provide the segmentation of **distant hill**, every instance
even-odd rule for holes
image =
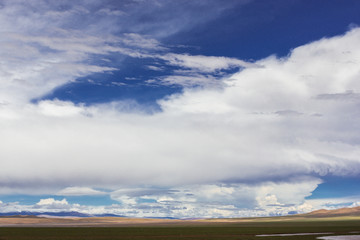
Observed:
[[[112,214],[96,214],[94,215],[77,212],[73,211],[69,212],[63,212],[65,211],[59,212],[36,212],[26,211],[23,211],[19,212],[12,212],[0,213],[0,217],[17,216],[43,216],[62,217],[125,217],[123,216]]]
[[[347,208],[343,208],[331,210],[327,210],[323,209],[314,211],[306,214],[301,214],[301,216],[310,217],[331,217],[350,216],[360,216],[360,205],[359,207]]]
[[[63,218],[70,217],[80,218],[103,217],[113,217],[117,218],[119,217],[126,218],[126,216],[119,215],[113,214],[89,214],[78,212],[72,211],[68,212],[64,211],[60,212],[40,212],[24,211],[19,212],[12,212],[0,213],[0,217],[10,217],[14,218],[18,217],[22,218],[27,217],[59,217]],[[331,217],[354,216],[360,216],[360,205],[359,207],[347,208],[343,208],[332,210],[327,210],[323,209],[304,214],[297,214],[285,216],[278,216],[270,217],[271,219],[284,218],[290,217],[291,218],[303,217],[310,218],[322,218]],[[165,217],[153,217],[148,219],[168,220],[172,220],[171,219],[175,220],[177,218]],[[195,220],[196,218],[192,219],[182,219],[185,220]],[[256,219],[254,218],[246,218],[249,219]]]

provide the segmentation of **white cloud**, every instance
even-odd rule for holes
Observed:
[[[171,65],[178,66],[189,69],[202,72],[213,72],[221,70],[226,69],[237,67],[259,67],[258,65],[251,63],[246,62],[238,59],[225,57],[218,57],[200,56],[202,55],[194,56],[186,54],[174,54],[170,53],[172,54],[168,54],[158,57],[167,61]]]
[[[71,102],[67,102],[56,100],[52,101],[40,101],[38,104],[38,109],[43,115],[47,116],[62,117],[78,115],[82,113],[84,113],[84,109],[80,106],[77,106]]]
[[[0,171],[3,185],[14,183],[19,188],[26,188],[28,180],[43,185],[48,179],[53,179],[47,184],[63,188],[69,185],[117,188],[121,184],[140,185],[145,182],[155,186],[196,184],[204,183],[265,181],[317,174],[324,175],[331,173],[337,175],[358,174],[360,170],[357,130],[357,115],[355,102],[337,101],[331,104],[316,97],[320,94],[343,92],[349,89],[360,92],[356,79],[358,65],[348,63],[349,59],[356,61],[360,55],[358,48],[359,29],[355,29],[343,36],[322,40],[293,50],[292,55],[285,59],[268,58],[259,61],[263,68],[246,69],[225,80],[227,86],[221,89],[193,89],[159,102],[164,112],[152,115],[118,112],[116,105],[106,104],[88,107],[59,101],[48,101],[21,106],[3,105],[0,109],[1,123],[3,127],[1,141],[4,150],[0,153],[1,159],[7,159]],[[284,110],[304,113],[297,116],[275,113]],[[318,71],[330,65],[332,71]],[[314,117],[315,112],[323,117]],[[24,173],[23,169],[33,169]],[[352,50],[346,54],[342,52]]]
[[[63,28],[64,21],[75,17],[79,18],[78,11],[65,11],[58,14],[67,14],[66,18],[59,17],[60,21],[53,21],[54,15],[48,16],[52,11],[52,4],[46,4],[42,1],[37,1],[37,4],[33,5],[24,1],[5,1],[4,5],[0,10],[0,24],[4,26],[1,30],[0,40],[2,47],[0,50],[1,55],[0,80],[2,87],[0,91],[1,96],[0,101],[4,101],[17,104],[27,102],[33,98],[40,97],[54,89],[56,87],[74,80],[79,77],[88,75],[92,73],[116,70],[114,68],[95,65],[83,62],[89,59],[91,54],[106,54],[112,50],[108,45],[117,41],[114,37],[98,37],[90,33],[89,28],[81,31],[75,29]]]
[[[189,185],[171,189],[167,188],[136,188],[120,189],[110,193],[112,198],[120,203],[109,206],[87,206],[76,204],[70,204],[66,199],[56,200],[52,198],[42,199],[35,205],[21,205],[18,203],[7,203],[0,208],[0,212],[5,212],[11,209],[42,212],[41,211],[55,212],[64,211],[76,211],[91,214],[95,214],[108,213],[136,217],[156,217],[154,216],[185,218],[194,217],[233,217],[256,216],[283,215],[292,212],[303,213],[314,209],[314,206],[323,206],[307,200],[304,202],[304,196],[309,195],[320,181],[316,179],[299,179],[293,183],[277,183],[269,182],[255,185],[249,184],[221,184]],[[340,203],[344,199],[338,199]],[[70,193],[76,191],[71,189]],[[287,195],[292,195],[289,197],[283,197]],[[291,194],[299,194],[294,196]]]
[[[122,39],[113,37],[110,30],[100,31],[108,20],[92,26],[65,28],[66,21],[61,20],[65,14],[67,20],[88,14],[89,9],[73,8],[55,12],[42,1],[38,1],[37,11],[27,11],[26,6],[34,9],[34,5],[12,4],[9,0],[6,7],[0,9],[1,36],[0,101],[1,152],[0,193],[50,193],[75,191],[68,186],[77,186],[77,192],[91,192],[88,188],[126,189],[146,185],[156,189],[174,189],[181,192],[143,194],[148,199],[154,199],[157,203],[139,205],[149,210],[134,210],[134,215],[169,214],[168,208],[173,208],[173,215],[188,216],[195,214],[209,216],[252,214],[269,214],[269,210],[241,210],[243,206],[270,207],[273,215],[290,210],[309,209],[312,202],[303,200],[321,181],[310,176],[337,175],[359,175],[360,168],[358,95],[360,91],[360,28],[355,28],[344,35],[320,40],[294,49],[287,57],[279,59],[273,56],[249,64],[237,59],[222,57],[194,56],[168,53],[152,55],[146,49],[162,46],[158,41],[133,33]],[[118,51],[130,56],[160,58],[169,64],[180,68],[176,75],[160,78],[159,82],[187,86],[201,85],[201,88],[186,88],[184,92],[159,101],[162,112],[147,116],[128,102],[120,102],[89,106],[56,100],[30,103],[31,99],[42,95],[65,83],[95,72],[113,71],[113,68],[86,63],[92,53],[103,55]],[[131,207],[127,211],[142,199],[127,192],[116,191],[111,196]],[[248,67],[227,78],[220,71],[234,67]],[[50,200],[43,201],[58,206],[67,204]],[[219,72],[222,77],[214,79],[213,72]],[[159,212],[151,212],[151,206],[159,207]],[[182,199],[181,205],[174,202],[178,198]],[[123,40],[127,43],[122,46],[116,45]],[[204,208],[198,203],[203,201],[207,204]],[[105,37],[95,37],[100,33]],[[216,80],[216,84],[206,84]],[[128,108],[132,111],[120,111]],[[191,186],[192,190],[183,186]]]
[[[24,1],[4,1],[4,5],[0,10],[0,25],[5,26],[1,30],[0,41],[2,45],[0,52],[0,82],[3,86],[0,90],[0,102],[23,103],[42,96],[48,93],[57,87],[93,73],[117,71],[117,68],[102,66],[89,63],[95,55],[117,54],[117,61],[125,56],[130,56],[136,58],[145,58],[162,59],[173,65],[183,68],[191,68],[192,70],[210,72],[237,66],[246,66],[250,64],[237,59],[221,57],[191,56],[187,55],[166,53],[166,48],[162,46],[159,41],[149,36],[145,36],[138,33],[126,33],[116,36],[112,33],[122,31],[125,24],[118,24],[117,21],[127,22],[127,14],[121,14],[121,10],[110,11],[107,7],[103,8],[103,3],[99,1],[86,2],[86,4],[66,2],[62,5],[41,0],[35,4]],[[141,9],[143,5],[135,5],[129,11],[136,11],[137,7]],[[181,81],[177,80],[171,83],[182,85]],[[100,14],[94,21],[93,14]],[[119,4],[120,7],[126,8],[124,4]],[[159,81],[160,85],[168,80]],[[117,29],[109,28],[117,25]],[[186,82],[191,82],[190,77]]]
[[[268,204],[282,204],[286,205],[289,204],[298,205],[303,203],[305,198],[311,195],[311,194],[317,187],[322,181],[319,179],[306,179],[302,180],[300,179],[294,182],[274,183],[270,183],[265,185],[261,187],[257,190],[257,199],[260,207],[264,207]]]
[[[143,36],[139,34],[133,33],[128,33],[123,35],[126,37],[122,40],[126,45],[139,48],[155,50],[164,50],[167,48],[162,47],[159,41],[156,40],[148,37],[149,38],[146,38]]]
[[[122,207],[139,211],[135,214],[142,216],[155,216],[159,215],[186,218],[187,217],[234,217],[249,216],[253,214],[257,216],[280,215],[288,214],[288,212],[294,211],[302,213],[312,208],[305,204],[304,197],[311,195],[312,191],[316,188],[321,181],[318,179],[298,179],[291,182],[283,182],[279,183],[269,182],[254,185],[250,184],[219,184],[191,185],[170,189],[139,188],[125,189],[118,190],[111,193],[112,199],[119,201]]]
[[[358,201],[353,203],[349,206],[352,207],[359,207],[360,205],[360,201]]]
[[[167,85],[178,85],[187,88],[201,87],[212,88],[220,88],[224,86],[223,78],[229,74],[222,70],[232,70],[242,68],[259,68],[259,65],[233,58],[209,56],[193,56],[186,54],[176,54],[169,53],[161,55],[157,54],[155,55],[149,55],[143,54],[137,57],[151,58],[165,60],[167,65],[178,67],[173,72],[173,74],[165,76],[161,76],[154,79],[150,79],[146,81],[148,84]],[[150,70],[160,71],[164,69],[154,66],[148,66]]]
[[[224,83],[211,75],[206,75],[194,73],[189,73],[191,74],[178,75],[174,75],[162,77],[158,77],[157,79],[152,79],[145,81],[149,84],[171,85],[179,85],[183,87],[189,88],[198,87],[218,87],[222,85]]]
[[[64,205],[68,205],[68,201],[67,203],[66,199],[60,200],[56,200],[52,198],[47,198],[49,199],[42,199],[36,204],[42,206],[55,204]]]
[[[155,71],[161,71],[165,70],[161,67],[150,65],[146,67],[149,69]]]
[[[119,204],[115,204],[107,206],[96,206],[82,205],[75,203],[70,204],[66,199],[60,200],[56,200],[52,198],[46,199],[41,199],[38,204],[30,205],[22,205],[16,202],[12,203],[4,203],[0,204],[0,212],[16,212],[23,211],[46,212],[54,212],[73,211],[90,214],[102,214],[106,213],[132,217],[173,217],[182,218],[197,217],[201,218],[210,217],[238,217],[261,216],[273,216],[300,213],[305,213],[319,209],[332,209],[344,207],[351,207],[358,206],[358,201],[359,197],[335,198],[331,199],[316,199],[306,200],[297,204],[290,204],[279,200],[275,194],[268,194],[260,200],[257,198],[257,206],[249,208],[244,208],[238,207],[231,203],[212,200],[205,201],[206,197],[202,199],[202,193],[196,193],[197,190],[208,190],[217,192],[221,188],[226,191],[219,194],[218,196],[229,200],[229,195],[233,197],[237,195],[237,192],[241,187],[244,191],[252,188],[246,188],[245,184],[241,186],[232,185],[227,187],[212,185],[207,185],[201,186],[199,185],[192,189],[183,189],[160,194],[152,194],[150,199],[145,195],[139,194],[138,199],[128,196],[121,197],[127,200]],[[267,184],[255,187],[258,189],[266,187]],[[144,192],[145,189],[136,189],[140,192]],[[145,191],[150,192],[152,188]],[[269,185],[275,186],[271,182]],[[233,201],[240,200],[234,198]],[[307,183],[302,182],[303,186]],[[130,190],[134,193],[136,191]]]
[[[58,192],[57,191],[57,195],[66,196],[89,196],[100,195],[104,195],[108,194],[108,193],[90,188],[88,187],[68,187],[64,189],[63,189]]]
[[[331,210],[340,208],[351,207],[356,207],[359,201],[359,196],[346,196],[348,197],[330,198],[310,199],[306,200],[305,203],[306,204],[312,207],[313,211],[315,209],[324,209]]]
[[[155,79],[145,81],[150,84],[171,85],[179,85],[186,88],[203,87],[214,87],[218,88],[223,86],[221,79],[228,75],[224,70],[232,70],[242,68],[259,68],[260,66],[254,63],[246,62],[238,59],[225,57],[205,56],[198,55],[194,56],[188,54],[184,54],[164,53],[166,54],[144,55],[140,57],[145,57],[164,60],[167,65],[178,67],[173,71],[172,75],[158,77]],[[155,70],[163,70],[150,65],[148,68]]]
[[[67,201],[65,198],[61,200],[56,200],[52,198],[47,198],[49,199],[42,199],[31,208],[36,209],[43,211],[46,210],[68,210],[72,207],[71,206]]]

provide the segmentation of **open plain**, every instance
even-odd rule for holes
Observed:
[[[306,215],[300,215],[277,217],[250,218],[214,219],[200,219],[184,220],[162,219],[125,218],[115,217],[73,218],[52,218],[28,216],[18,216],[4,217],[0,218],[0,239],[5,240],[60,239],[64,240],[71,239],[99,239],[103,240],[112,239],[189,239],[233,239],[256,240],[314,240],[320,237],[345,235],[349,235],[350,239],[354,240],[360,239],[360,216],[333,216],[329,214],[326,216],[318,217]]]

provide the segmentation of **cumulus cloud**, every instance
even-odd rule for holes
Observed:
[[[328,199],[304,200],[319,183],[319,179],[302,179],[293,183],[285,182],[280,183],[268,182],[257,185],[237,184],[227,184],[215,185],[215,184],[184,186],[176,189],[142,188],[121,189],[110,193],[113,199],[120,203],[107,206],[92,206],[82,205],[75,203],[69,203],[66,199],[56,200],[53,198],[42,199],[37,203],[33,205],[22,205],[18,203],[4,203],[0,205],[0,212],[21,211],[51,212],[74,211],[90,214],[102,214],[106,213],[134,217],[166,217],[187,218],[196,216],[200,218],[211,217],[227,217],[270,216],[283,215],[291,213],[305,213],[319,208],[332,209],[338,207],[356,206],[358,198],[354,197]]]
[[[146,183],[151,185],[184,184],[211,182],[246,182],[288,178],[292,176],[337,174],[335,175],[358,174],[359,168],[356,129],[357,118],[356,103],[343,101],[330,104],[315,97],[326,92],[343,92],[347,89],[358,91],[358,65],[348,63],[349,59],[357,61],[359,54],[358,44],[359,30],[355,29],[345,35],[319,41],[294,49],[287,58],[281,59],[271,57],[256,62],[264,67],[244,69],[230,78],[222,79],[227,87],[220,89],[190,89],[159,102],[164,112],[153,115],[119,112],[108,104],[88,107],[60,101],[46,101],[15,108],[11,105],[1,105],[1,124],[5,126],[2,135],[2,144],[5,150],[1,152],[1,159],[8,159],[1,169],[1,178],[4,183],[9,181],[18,182],[17,186],[26,185],[27,179],[37,182],[46,182],[49,178],[65,187],[72,182],[80,186],[87,183],[95,187]],[[34,169],[25,173],[21,169]],[[313,117],[314,112],[323,117]],[[326,70],[326,66],[331,66],[331,71]],[[206,174],[202,171],[206,165]],[[343,54],[344,50],[352,53]],[[304,114],[288,114],[296,112]]]
[[[141,216],[159,215],[185,218],[194,216],[201,217],[231,217],[250,216],[254,215],[259,216],[278,215],[284,215],[291,211],[304,212],[303,206],[305,197],[311,195],[311,193],[322,180],[316,179],[297,179],[292,182],[279,182],[281,183],[268,182],[257,184],[215,184],[191,185],[170,189],[136,188],[138,189],[122,189],[111,193],[112,199],[119,201],[124,208],[140,211]]]
[[[68,205],[68,201],[67,203],[66,199],[60,200],[56,200],[52,198],[47,198],[49,199],[42,199],[35,205],[42,206],[55,206],[53,205],[59,206]]]
[[[358,203],[359,196],[353,196],[344,197],[336,198],[328,198],[314,199],[310,199],[306,200],[304,204],[309,205],[307,206],[312,206],[313,209],[324,209],[331,210],[340,208],[353,207],[359,206],[358,205],[359,201]]]
[[[292,182],[268,182],[260,184],[212,184],[185,186],[170,189],[168,188],[138,188],[120,189],[109,193],[113,199],[120,203],[106,206],[95,206],[83,205],[75,203],[69,203],[66,199],[58,200],[51,198],[42,199],[37,203],[33,205],[22,205],[16,202],[0,203],[0,212],[18,212],[23,211],[46,212],[55,212],[74,211],[89,214],[115,214],[123,216],[136,217],[167,217],[184,218],[233,217],[274,216],[298,213],[306,213],[318,209],[333,209],[341,207],[353,207],[358,206],[358,196],[341,198],[315,199],[304,200],[305,197],[310,195],[311,193],[321,181],[318,179],[298,179]]]
[[[26,208],[31,211],[42,212],[50,211],[55,212],[68,211],[72,211],[74,207],[78,207],[80,205],[76,204],[69,204],[67,200],[65,198],[61,200],[56,200],[53,198],[48,198],[46,199],[39,199],[41,200],[37,203],[33,205],[27,206]],[[19,206],[20,209],[23,209],[23,207]]]

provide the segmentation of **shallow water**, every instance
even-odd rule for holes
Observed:
[[[360,240],[360,235],[342,235],[340,236],[327,236],[317,237],[317,239],[326,240]]]
[[[330,232],[323,232],[321,233],[301,233],[285,234],[266,234],[256,235],[257,237],[261,237],[276,236],[295,236],[310,235],[323,235],[334,234]]]

